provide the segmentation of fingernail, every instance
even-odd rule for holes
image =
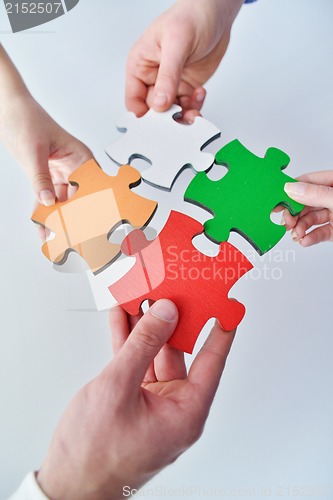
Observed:
[[[159,93],[154,96],[153,105],[157,107],[161,107],[167,104],[167,95],[163,93]]]
[[[294,229],[291,233],[292,240],[296,242],[297,242],[299,238],[295,230]]]
[[[43,205],[47,206],[51,206],[55,204],[55,195],[49,190],[42,190],[40,193],[40,198]]]
[[[284,215],[283,214],[280,222],[281,225],[285,225],[286,223]]]
[[[292,183],[286,183],[284,187],[284,190],[289,194],[299,196],[303,196],[305,193],[306,188],[306,184],[301,182],[294,182]]]
[[[196,101],[200,103],[204,101],[205,97],[205,93],[198,93],[196,96]]]
[[[158,302],[154,303],[152,307],[150,309],[151,314],[154,316],[167,322],[172,322],[176,317],[177,311],[175,306],[171,301],[167,300],[163,299],[165,300],[159,300]]]

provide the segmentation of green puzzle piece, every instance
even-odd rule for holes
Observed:
[[[216,155],[215,162],[219,165],[225,165],[228,169],[228,173],[221,179],[217,181],[210,180],[205,172],[198,173],[188,187],[185,193],[185,200],[201,206],[212,213],[214,217],[204,223],[205,233],[210,239],[219,243],[228,240],[231,231],[235,231],[245,237],[256,249],[260,255],[270,250],[284,235],[286,231],[285,227],[273,223],[270,218],[271,211],[278,205],[286,207],[293,216],[300,213],[304,206],[290,198],[284,190],[285,182],[298,182],[281,171],[291,162],[289,156],[277,148],[269,148],[264,158],[258,157],[245,148],[237,139],[224,146]]]

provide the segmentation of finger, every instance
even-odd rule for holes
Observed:
[[[46,206],[54,205],[55,201],[55,192],[49,169],[48,159],[49,155],[48,146],[43,144],[41,147],[37,147],[29,153],[31,156],[29,160],[28,170],[31,174],[31,177],[33,188],[37,196],[39,202]]]
[[[219,384],[231,346],[235,336],[236,330],[229,332],[223,331],[217,321],[202,348],[197,355],[190,369],[188,377],[189,382],[197,385],[201,391],[201,395],[205,405],[210,406]]]
[[[109,322],[111,331],[112,349],[114,356],[116,356],[127,340],[129,335],[132,330],[142,317],[142,310],[138,315],[134,316],[129,315],[119,306],[115,306],[110,309],[109,314]],[[144,378],[144,382],[149,383],[156,382],[156,377],[154,369],[154,363],[152,362],[149,367]]]
[[[162,347],[168,340],[175,328],[178,320],[178,312],[175,305],[170,300],[159,300],[150,308],[137,324],[126,342],[115,359],[118,369],[122,374],[122,380],[125,387],[136,390],[141,386],[145,375],[150,365]]]
[[[137,117],[141,117],[147,112],[149,108],[146,102],[147,98],[148,88],[145,83],[135,76],[128,71],[127,72],[126,77],[125,98],[126,106],[128,110],[134,113]]]
[[[320,207],[312,207],[306,206],[300,214],[296,216],[292,216],[286,208],[285,211],[283,215],[283,221],[280,222],[285,224],[287,231],[293,229],[296,225],[299,219],[304,216],[311,212],[316,211],[322,210],[322,208]]]
[[[57,184],[54,186],[55,190],[56,197],[59,202],[63,202],[67,200],[67,190],[68,188],[67,184]]]
[[[162,43],[161,50],[161,56],[160,65],[155,85],[153,104],[153,108],[157,111],[164,111],[168,109],[175,100],[180,82],[183,68],[189,54],[189,41],[184,34],[172,37],[170,32],[166,43]]]
[[[153,360],[150,364],[144,377],[143,383],[153,383],[157,381],[157,380],[154,367],[154,362]],[[143,316],[143,312],[141,307],[139,314],[134,316],[130,315],[128,317],[129,327],[131,333],[132,331]],[[150,306],[153,304],[148,301]]]
[[[294,228],[297,223],[299,217],[297,216],[292,216],[288,210],[286,209],[284,209],[281,220],[281,225],[283,225],[285,226],[287,231],[288,231],[293,228]]]
[[[302,182],[317,184],[332,186],[333,186],[333,170],[328,170],[324,171],[320,171],[301,175],[296,179]]]
[[[156,378],[159,381],[167,381],[183,379],[187,378],[187,373],[184,356],[184,353],[176,349],[169,344],[165,344],[160,351],[156,357],[154,363]]]
[[[70,199],[77,191],[78,190],[78,186],[76,185],[68,184],[67,187],[67,198],[65,199]]]
[[[333,242],[333,227],[329,224],[325,225],[315,229],[306,235],[300,240],[299,239],[299,244],[303,247],[308,247],[312,246],[321,242],[329,241]]]
[[[189,124],[193,124],[194,122],[196,117],[201,116],[200,112],[197,110],[191,109],[193,110],[187,110],[183,112],[181,121],[184,123]]]
[[[201,110],[205,100],[206,96],[206,91],[203,87],[199,87],[194,90],[194,91],[190,99],[189,108],[190,109],[195,109],[199,111]]]
[[[201,116],[200,111],[203,105],[206,95],[206,90],[202,87],[198,87],[193,91],[191,96],[182,96],[178,99],[183,110],[182,117],[181,121],[185,123],[190,124],[194,123],[196,117]]]
[[[173,103],[179,105],[184,109],[191,109],[191,97],[193,94],[194,90],[193,86],[186,82],[181,80],[178,88],[176,96]],[[155,82],[154,85],[150,85],[148,88],[147,93],[146,103],[149,108],[154,108],[155,86]]]
[[[143,315],[142,309],[140,307],[140,311],[139,314],[134,316],[130,315],[128,315],[129,331],[132,332],[136,325],[142,317]]]
[[[199,87],[194,90],[193,86],[183,81],[181,81],[177,94],[180,106],[182,107],[183,111],[190,110],[195,110],[200,111],[203,105],[206,96],[206,92],[203,87]]]
[[[126,312],[119,306],[115,306],[110,309],[109,314],[109,322],[111,333],[112,345],[112,349],[115,356],[118,353],[126,341],[130,332],[129,327],[128,317]]]
[[[298,241],[300,239],[304,237],[308,229],[314,226],[325,224],[329,222],[330,216],[328,209],[320,209],[322,210],[317,210],[309,212],[305,215],[302,215],[299,219],[292,232],[291,235],[294,241]]]
[[[286,183],[284,188],[288,195],[293,199],[299,202],[312,207],[324,207],[333,210],[333,188],[326,185],[319,185],[301,182],[296,182],[294,183]]]
[[[157,379],[155,371],[155,366],[154,361],[152,361],[149,366],[144,377],[142,384],[147,384],[156,383],[157,381]]]
[[[44,242],[45,242],[48,235],[47,232],[49,232],[49,230],[43,226],[39,225],[41,224],[37,224],[35,225],[37,232],[38,238]]]

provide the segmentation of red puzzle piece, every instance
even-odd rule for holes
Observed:
[[[179,314],[178,326],[168,343],[181,351],[192,353],[195,343],[202,328],[210,317],[216,317],[224,329],[230,331],[240,323],[245,313],[244,305],[228,298],[229,291],[239,278],[252,269],[252,265],[245,256],[228,242],[221,243],[219,254],[215,257],[208,257],[193,246],[192,239],[203,232],[203,226],[197,221],[176,211],[172,211],[167,222],[158,237],[151,242],[147,241],[144,234],[140,229],[130,233],[122,244],[122,250],[125,254],[136,256],[136,262],[132,269],[121,279],[109,287],[111,293],[126,312],[132,315],[138,314],[142,303],[148,299],[156,300],[164,298],[174,301],[178,308]]]

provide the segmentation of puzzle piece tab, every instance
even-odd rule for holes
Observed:
[[[113,230],[122,223],[127,222],[136,227],[142,227],[148,223],[156,209],[157,203],[142,197],[133,192],[130,188],[139,185],[141,178],[139,172],[129,165],[125,165],[120,168],[116,176],[110,176],[105,173],[94,160],[90,160],[73,172],[69,178],[69,182],[74,185],[78,185],[78,190],[69,200],[62,202],[57,201],[55,205],[47,207],[39,204],[32,217],[33,222],[40,224],[55,233],[54,239],[46,241],[42,248],[44,255],[55,264],[62,264],[66,259],[69,252],[74,251],[80,254],[87,263],[92,271],[96,273],[103,269],[117,258],[120,252],[120,245],[108,242],[108,238]]]
[[[201,330],[210,317],[216,317],[224,329],[230,331],[240,323],[245,313],[245,308],[241,303],[229,299],[227,294],[236,281],[253,267],[244,255],[229,243],[222,243],[217,257],[210,257],[197,250],[192,243],[192,239],[203,232],[203,227],[198,221],[176,211],[172,211],[166,224],[157,238],[151,242],[143,243],[144,234],[139,229],[130,233],[122,244],[122,252],[136,257],[136,263],[124,277],[109,287],[110,292],[126,312],[132,315],[138,314],[141,304],[147,299],[157,300],[163,298],[173,300],[179,309],[179,320],[177,328],[168,343],[181,351],[191,353]]]
[[[172,118],[181,112],[181,106],[173,105],[167,112],[160,113],[150,109],[143,117],[138,118],[132,113],[127,113],[118,127],[119,131],[126,132],[122,138],[107,148],[106,153],[119,165],[128,163],[135,158],[143,158],[151,163],[151,167],[141,172],[142,178],[147,182],[158,187],[170,190],[176,178],[183,169],[190,166],[197,171],[206,171],[212,166],[214,159],[213,154],[201,152],[201,149],[220,136],[220,132],[213,124],[201,117],[197,117],[192,125],[180,124]]]
[[[198,204],[212,213],[214,218],[206,221],[204,225],[206,235],[214,241],[219,243],[228,240],[231,231],[236,231],[247,239],[256,249],[260,255],[270,250],[285,235],[286,227],[271,222],[270,215],[276,206],[281,205],[288,209],[293,216],[300,213],[304,207],[290,198],[284,190],[284,183],[297,181],[281,172],[289,163],[290,159],[284,152],[275,148],[269,148],[264,158],[258,157],[245,148],[237,139],[222,148],[216,155],[215,161],[219,165],[225,165],[228,169],[228,173],[221,179],[217,181],[211,181],[205,173],[198,173],[190,184],[185,193],[185,200]]]

